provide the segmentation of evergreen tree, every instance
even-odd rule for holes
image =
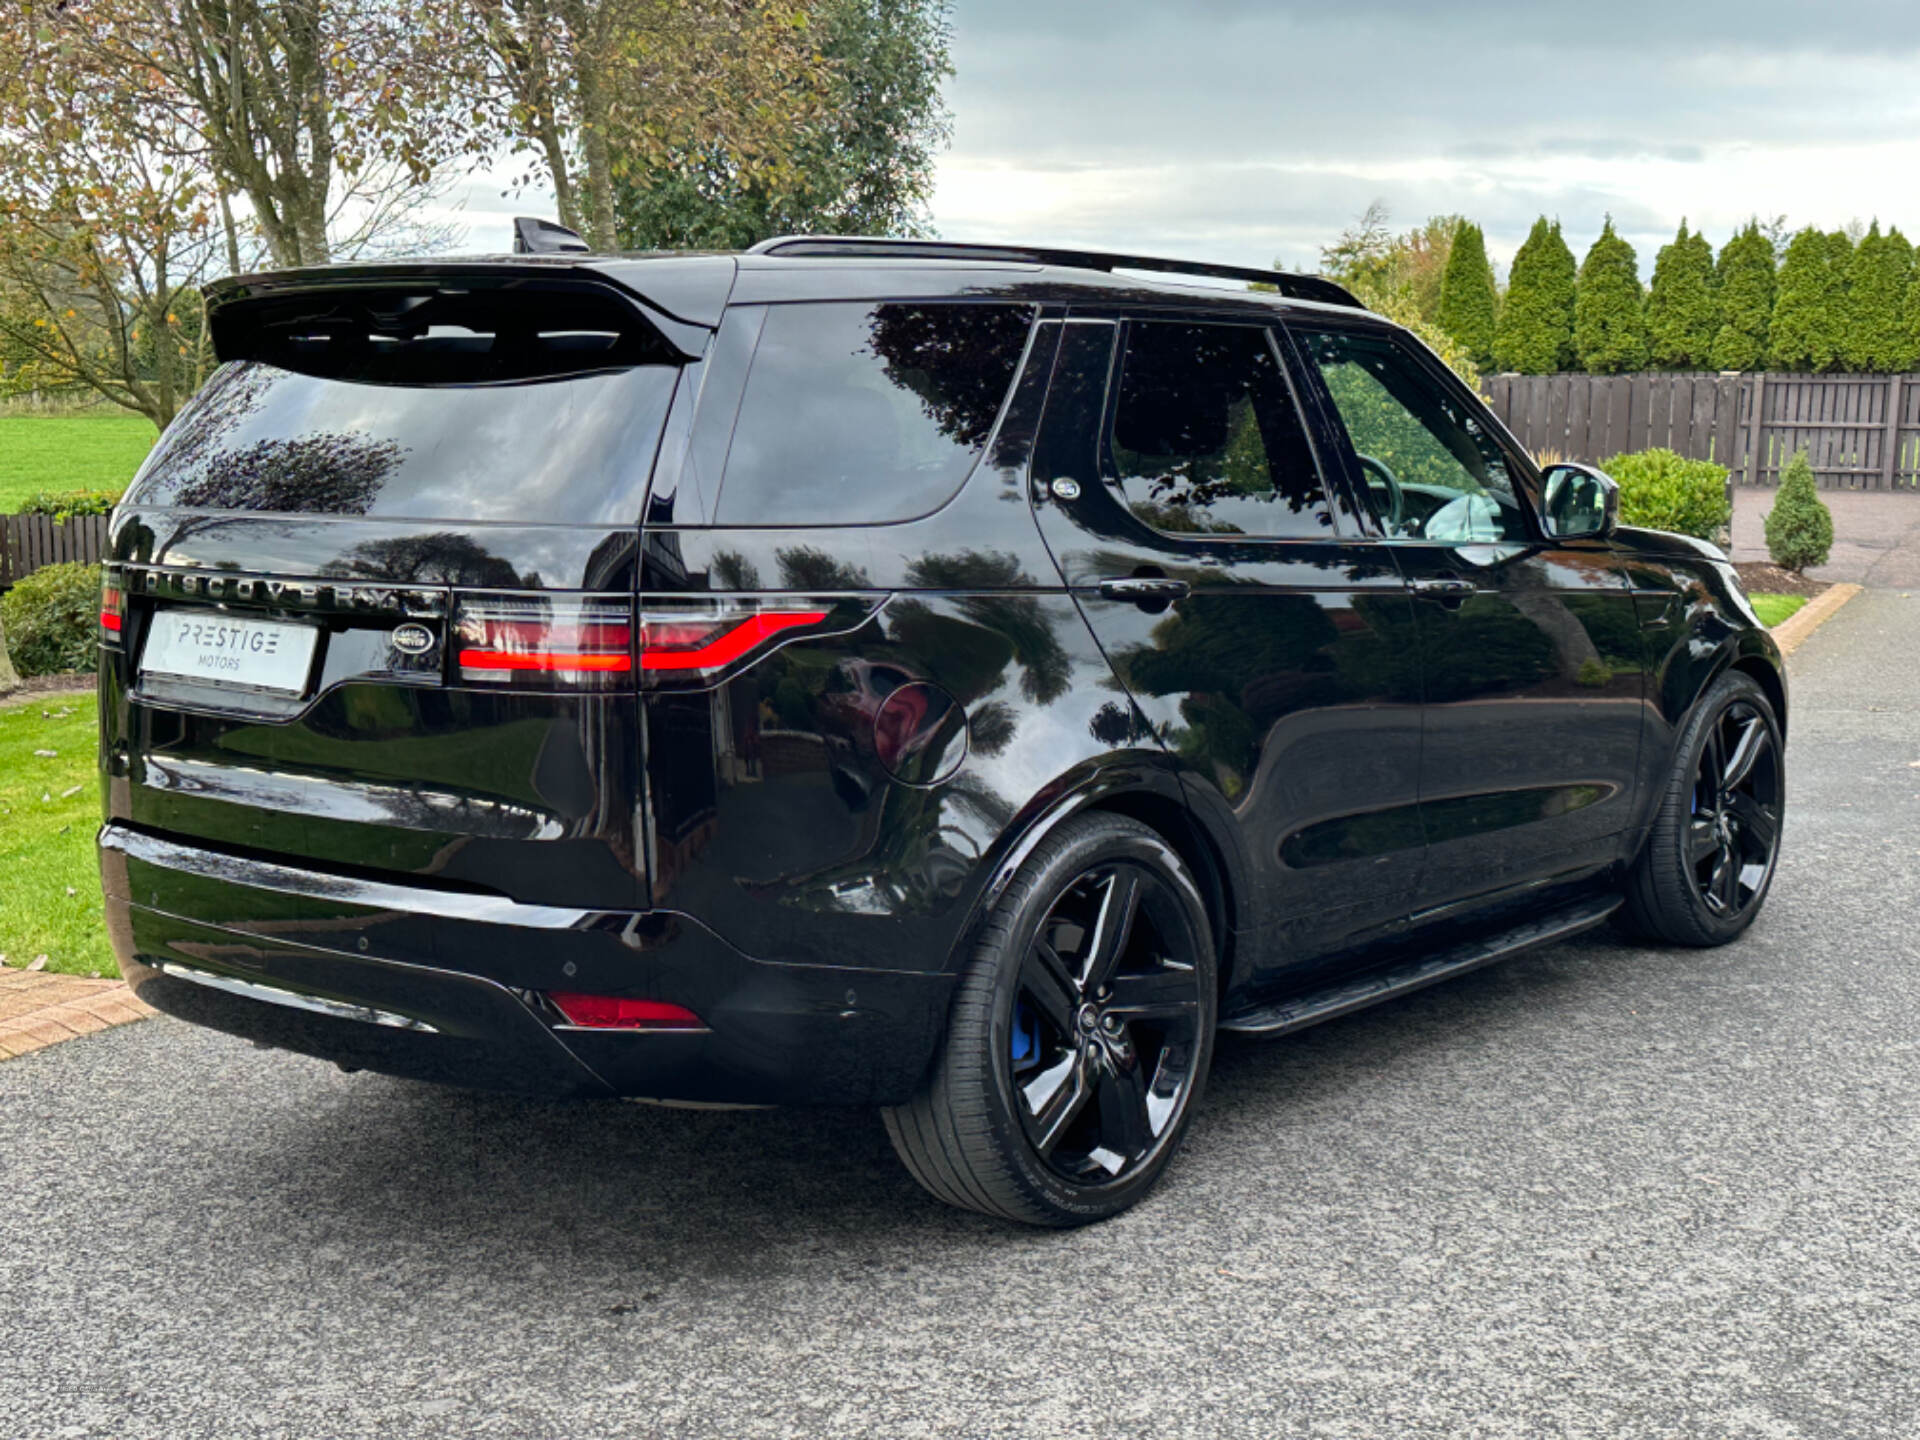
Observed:
[[[1906,370],[1920,368],[1920,260],[1914,265],[1914,276],[1908,288],[1905,300],[1902,329],[1903,347],[1901,369]]]
[[[1582,263],[1577,280],[1575,311],[1575,346],[1581,368],[1591,373],[1607,374],[1633,371],[1645,366],[1648,350],[1642,291],[1637,272],[1637,258],[1632,245],[1616,233],[1608,216],[1601,234]]]
[[[1684,218],[1674,241],[1659,251],[1645,311],[1652,364],[1661,368],[1679,370],[1701,369],[1708,363],[1713,340],[1719,328],[1718,300],[1712,249],[1703,234],[1690,235]]]
[[[1842,352],[1845,365],[1852,370],[1890,372],[1907,369],[1914,358],[1906,339],[1903,312],[1913,270],[1913,248],[1896,227],[1881,235],[1876,219],[1851,259]]]
[[[1441,328],[1471,355],[1476,365],[1484,369],[1492,367],[1497,297],[1492,269],[1486,254],[1484,236],[1478,224],[1462,223],[1456,231],[1442,278],[1437,319]]]
[[[1526,374],[1543,374],[1571,368],[1575,358],[1573,343],[1576,261],[1563,239],[1558,221],[1550,222],[1543,216],[1537,219],[1528,238],[1515,254],[1506,298],[1500,309],[1495,331],[1494,358],[1500,370]]]
[[[1840,364],[1844,320],[1845,270],[1834,262],[1852,249],[1844,234],[1829,236],[1809,226],[1792,236],[1779,271],[1777,293],[1769,346],[1772,367],[1789,371],[1822,371]]]
[[[1806,452],[1797,450],[1783,470],[1773,506],[1762,524],[1770,557],[1780,567],[1797,573],[1827,562],[1834,536],[1831,512],[1819,497],[1815,474]]]
[[[1717,274],[1721,324],[1711,348],[1709,363],[1718,370],[1752,370],[1765,365],[1775,297],[1774,246],[1755,218],[1725,246],[1719,258]]]

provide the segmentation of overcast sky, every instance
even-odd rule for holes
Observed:
[[[1049,242],[1304,269],[1373,198],[1385,199],[1397,229],[1452,210],[1481,222],[1501,273],[1537,215],[1558,216],[1576,253],[1583,255],[1609,212],[1639,252],[1643,278],[1684,215],[1718,246],[1754,212],[1832,228],[1875,217],[1920,237],[1920,0],[1850,0],[1835,6],[1792,0],[1339,0],[1310,6],[1250,0],[955,0],[953,144],[939,163],[932,219],[945,238]],[[512,213],[552,213],[551,191],[503,199],[498,177],[456,184],[447,198],[472,250],[507,247]]]
[[[1349,0],[1311,5],[1234,0],[957,0],[952,148],[940,162],[933,220],[945,238],[1047,241],[1313,269],[1320,250],[1374,198],[1384,198],[1399,229],[1437,212],[1459,211],[1480,222],[1502,271],[1538,213],[1559,217],[1577,254],[1584,254],[1608,212],[1640,252],[1643,275],[1684,216],[1718,245],[1754,211],[1833,229],[1858,216],[1920,233],[1920,4],[1913,0],[1848,0],[1842,7],[1780,0],[1498,0]]]

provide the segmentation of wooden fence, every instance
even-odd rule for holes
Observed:
[[[66,562],[96,563],[101,559],[107,544],[109,516],[99,515],[78,517],[59,523],[46,515],[0,515],[0,589],[4,589],[44,566]]]
[[[1551,451],[1566,459],[1597,462],[1618,453],[1660,447],[1728,466],[1738,484],[1772,486],[1795,450],[1807,450],[1822,488],[1920,492],[1920,375],[1662,374],[1611,376],[1568,374],[1544,376],[1497,375],[1483,383],[1490,407],[1533,453]]]

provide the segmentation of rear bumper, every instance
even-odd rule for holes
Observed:
[[[187,1021],[346,1065],[431,1081],[552,1097],[625,1096],[736,1104],[887,1104],[906,1100],[929,1065],[944,1025],[951,976],[772,963],[744,956],[691,917],[675,913],[571,910],[321,872],[194,846],[109,823],[99,840],[108,927],[123,973],[144,1000]],[[580,991],[669,1001],[693,1010],[710,1028],[686,1032],[581,1031],[553,1024],[534,991]]]

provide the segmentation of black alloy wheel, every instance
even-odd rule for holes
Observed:
[[[1722,711],[1709,731],[1697,763],[1686,853],[1697,890],[1707,909],[1717,917],[1735,919],[1764,896],[1778,850],[1782,772],[1778,747],[1768,720],[1751,701],[1737,700]]]
[[[1155,871],[1129,860],[1086,871],[1055,901],[1026,952],[1018,979],[1008,1052],[1009,1076],[1025,1136],[1039,1158],[1065,1180],[1099,1184],[1121,1176],[1147,1158],[1184,1106],[1195,1082],[1202,1015],[1201,968],[1191,949],[1193,938],[1182,922],[1180,899]]]
[[[1768,697],[1752,677],[1737,671],[1724,674],[1702,698],[1680,739],[1661,803],[1644,846],[1628,874],[1622,917],[1628,928],[1651,940],[1698,946],[1723,944],[1741,934],[1759,912],[1778,866],[1785,810],[1784,748],[1778,721]]]
[[[951,1006],[946,1041],[929,1077],[909,1102],[882,1112],[897,1153],[924,1188],[950,1204],[1032,1224],[1062,1227],[1102,1220],[1135,1204],[1153,1185],[1177,1150],[1205,1084],[1218,1006],[1217,964],[1207,906],[1180,855],[1157,832],[1125,816],[1093,813],[1067,821],[1033,849],[983,922]]]

